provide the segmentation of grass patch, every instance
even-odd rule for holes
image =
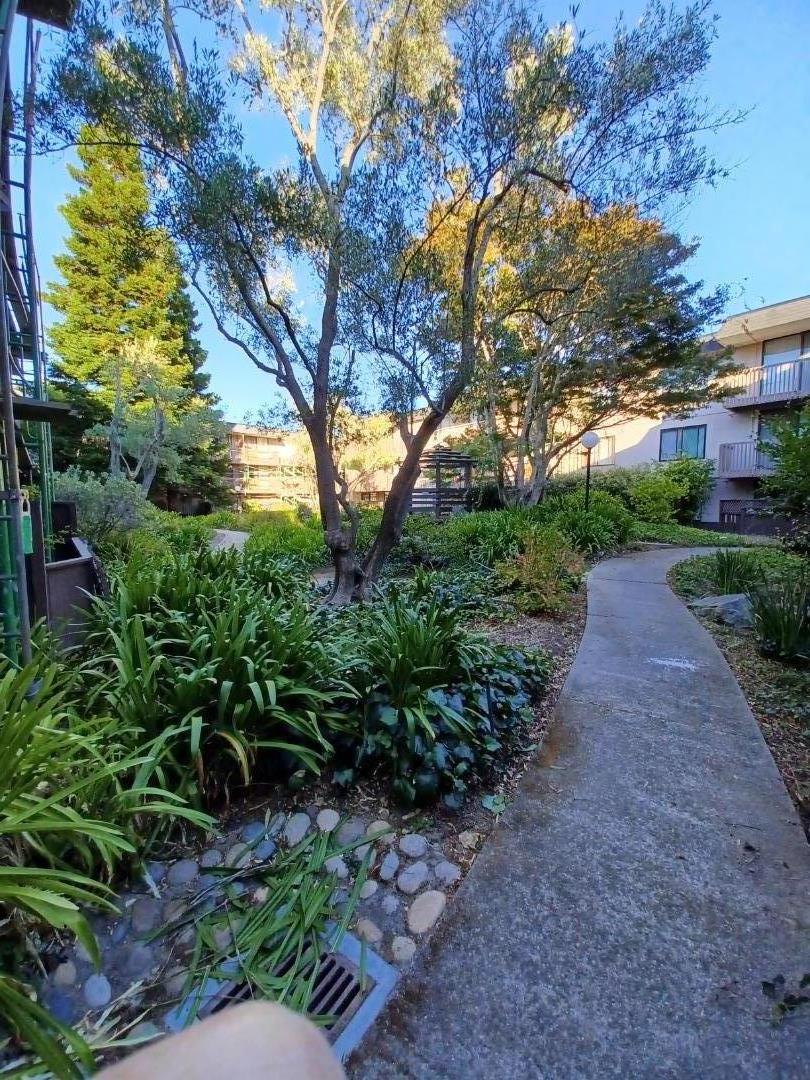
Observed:
[[[665,543],[682,546],[743,546],[757,547],[776,542],[767,538],[714,531],[672,523],[659,523],[636,521],[634,528],[634,538],[639,541]]]

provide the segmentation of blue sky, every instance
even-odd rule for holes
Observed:
[[[675,224],[684,238],[698,237],[702,246],[690,266],[691,276],[713,286],[725,284],[732,288],[731,312],[810,293],[810,64],[807,57],[810,38],[810,0],[716,0],[714,8],[720,17],[719,38],[701,90],[720,107],[734,106],[752,110],[741,125],[720,131],[707,141],[712,153],[734,171],[718,188],[699,191]],[[223,340],[209,320],[203,317],[202,340],[208,351],[213,390],[220,395],[227,420],[239,420],[277,397],[269,376],[255,370],[243,354]],[[65,228],[57,207],[72,188],[65,169],[67,154],[38,160],[35,175],[34,205],[37,254],[43,283],[55,277],[52,259],[63,247]],[[605,0],[582,0],[576,24],[600,35],[608,31],[620,10],[632,20],[644,6],[634,0],[621,4]],[[544,2],[540,5],[549,23],[565,16],[568,5]],[[53,315],[45,310],[46,325]]]

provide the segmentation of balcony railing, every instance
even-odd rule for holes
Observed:
[[[727,384],[729,396],[724,398],[723,403],[727,408],[744,407],[771,402],[787,401],[810,395],[810,361],[799,360],[793,362],[748,368],[738,372],[729,377]]]
[[[758,444],[754,439],[738,442],[721,444],[719,448],[717,475],[724,478],[750,478],[768,474],[774,472],[774,465],[771,458],[759,448]]]

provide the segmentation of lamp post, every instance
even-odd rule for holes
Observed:
[[[585,502],[585,510],[589,510],[590,494],[591,466],[591,459],[592,451],[598,444],[600,440],[598,434],[593,431],[586,431],[581,438],[581,444],[585,449],[587,454],[586,473]]]

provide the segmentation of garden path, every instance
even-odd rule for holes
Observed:
[[[221,529],[215,529],[213,535],[210,546],[212,550],[222,550],[235,549],[241,551],[249,537],[250,533],[242,531]]]
[[[462,1078],[687,1077],[799,1078],[810,1071],[810,1013],[807,1005],[775,1027],[760,983],[782,974],[792,990],[810,966],[810,848],[754,718],[718,647],[666,584],[667,570],[697,550],[653,549],[600,562],[588,578],[588,626],[562,694],[545,748],[478,858],[416,966],[351,1062],[354,1077]]]

